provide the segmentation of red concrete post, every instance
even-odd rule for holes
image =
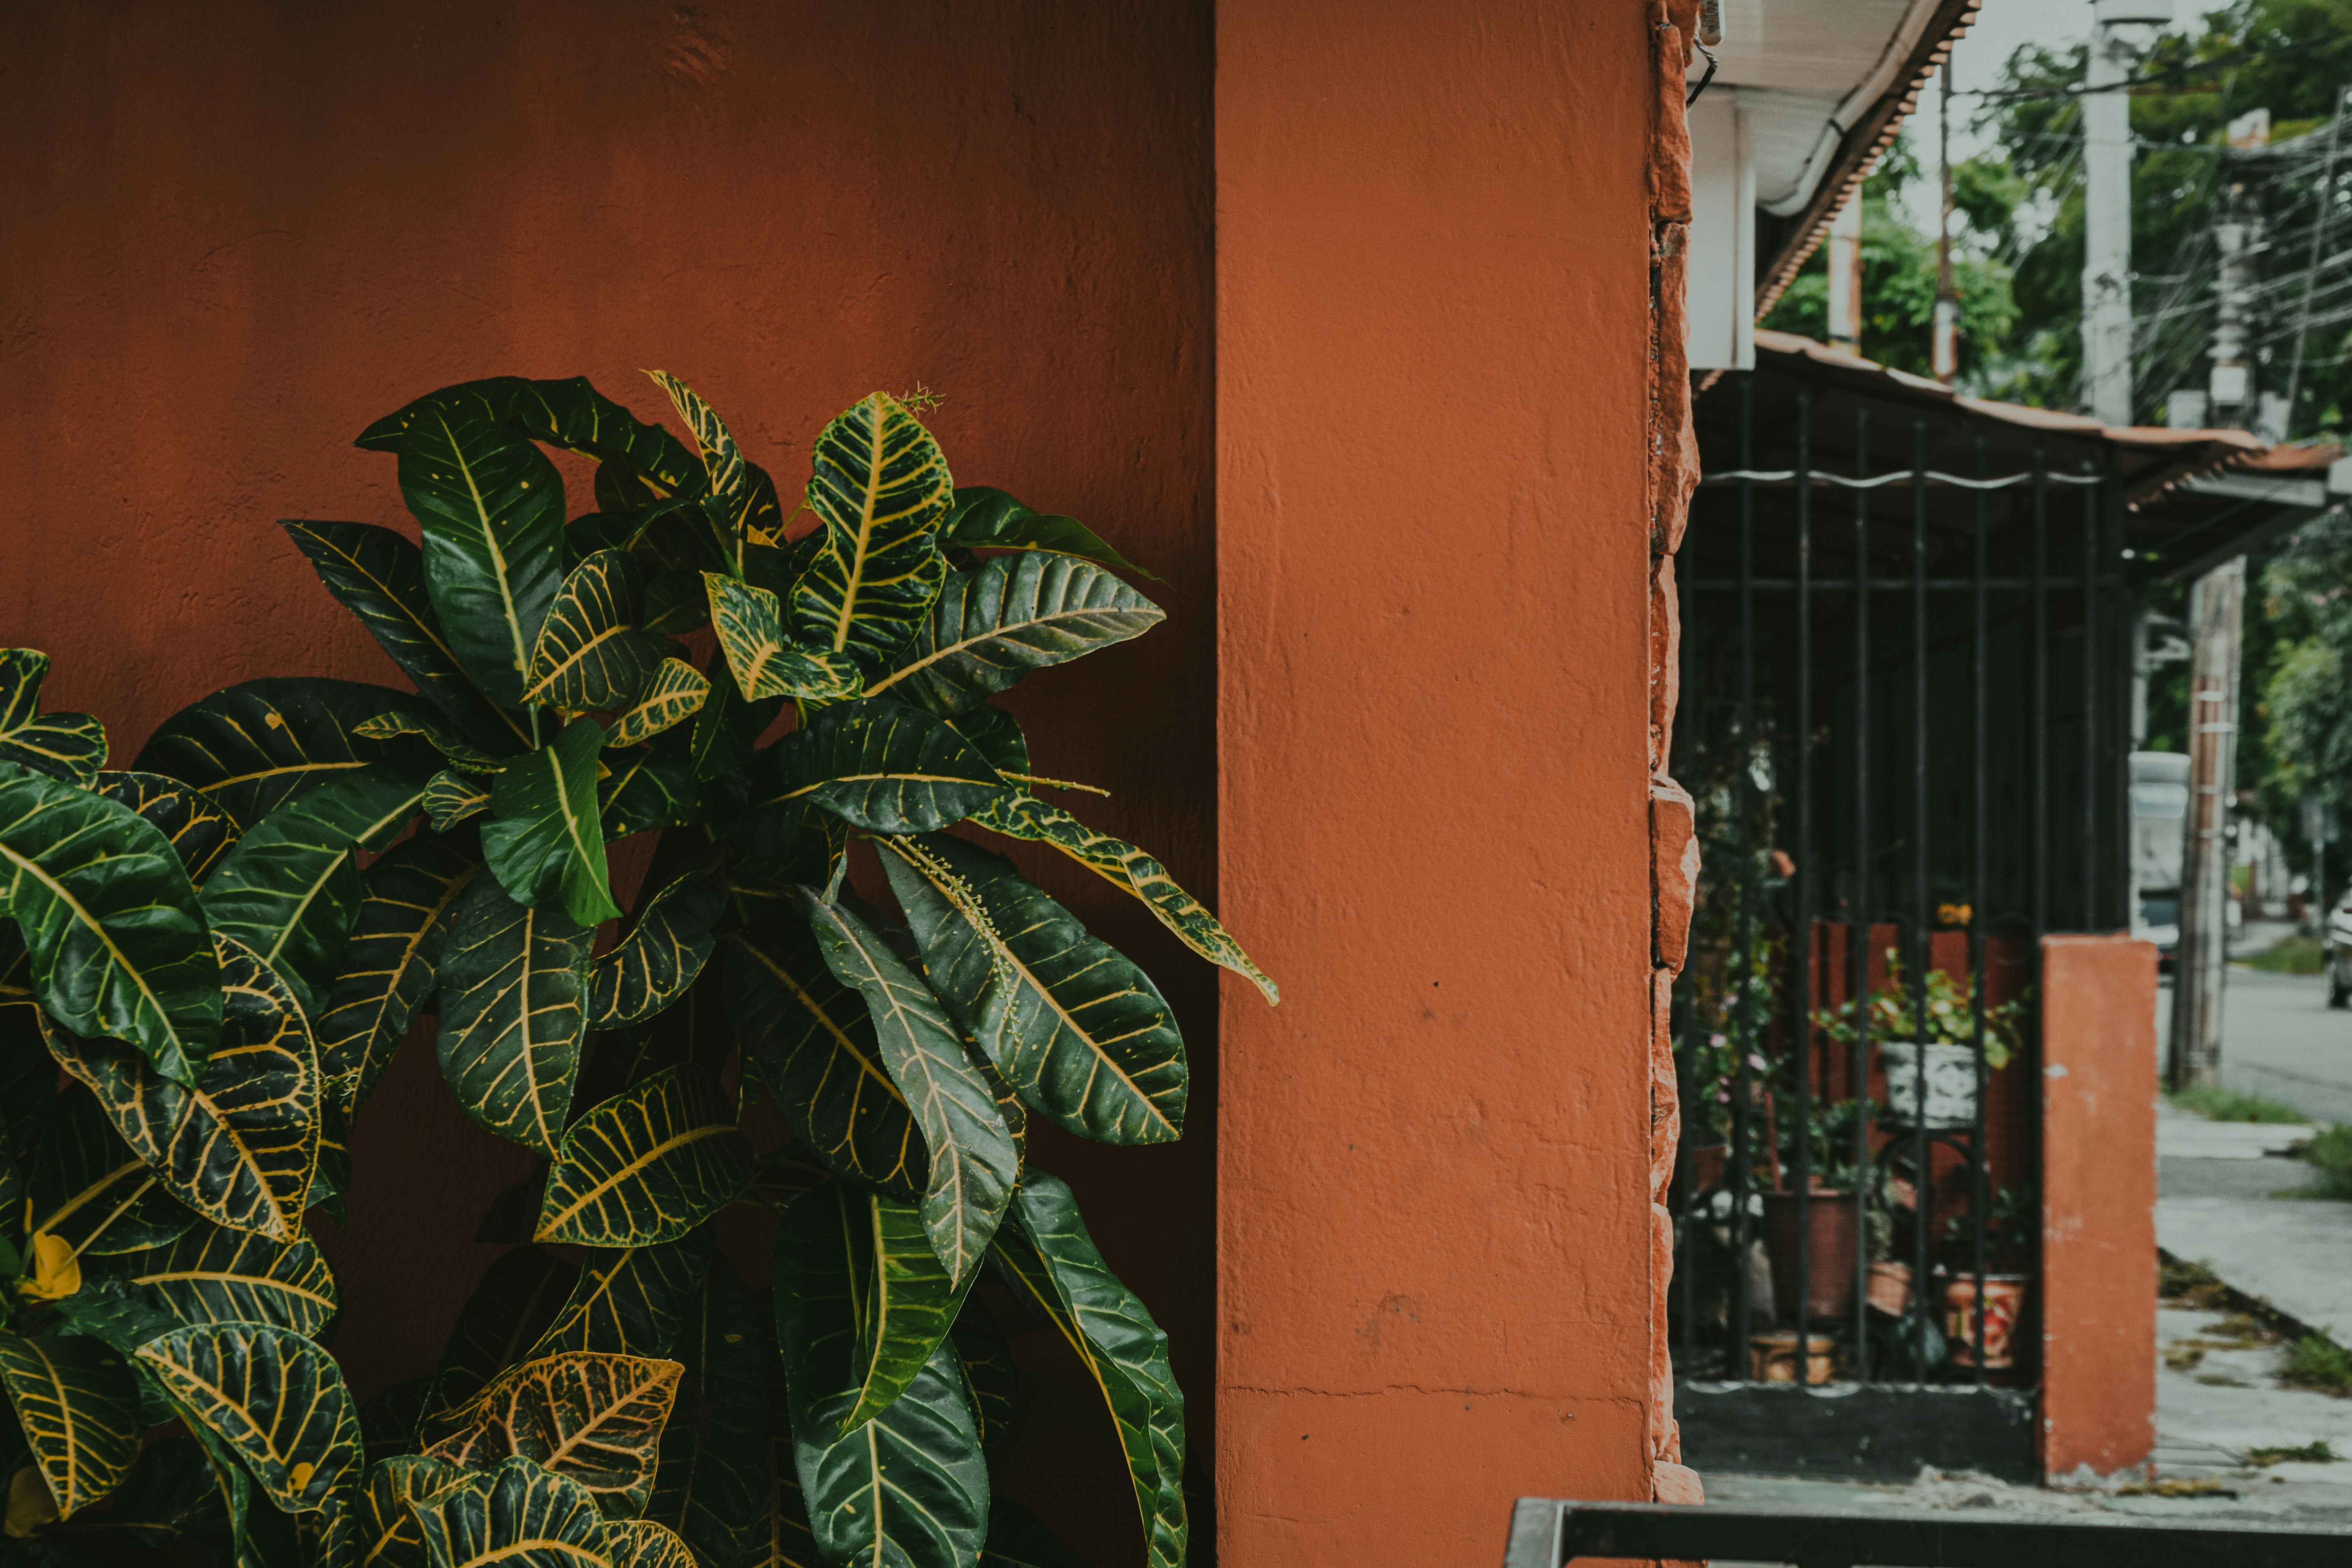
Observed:
[[[2153,1450],[2156,1366],[2156,1040],[2157,956],[2153,944],[2119,936],[2058,935],[2043,943],[2042,1420],[2041,1433],[2044,1472],[2053,1478],[2140,1471]]]
[[[1671,622],[1652,613],[1653,554],[1672,550],[1687,487],[1680,340],[1652,310],[1678,276],[1654,162],[1662,79],[1679,130],[1681,69],[1656,67],[1663,19],[1642,7],[1497,0],[1476,14],[1434,0],[1241,0],[1219,6],[1216,88],[1220,875],[1224,916],[1285,987],[1271,1014],[1244,988],[1224,992],[1219,1102],[1218,1557],[1230,1568],[1448,1562],[1498,1552],[1515,1497],[1651,1498],[1675,1453],[1661,1312],[1669,1252],[1650,1175],[1671,1156],[1672,1063],[1653,1079],[1653,977],[1681,962],[1675,900],[1687,911],[1687,796],[1660,782],[1671,691],[1652,701],[1651,651],[1672,648]]]

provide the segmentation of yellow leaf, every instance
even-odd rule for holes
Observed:
[[[40,1527],[59,1518],[56,1504],[37,1468],[28,1463],[16,1472],[9,1484],[4,1531],[9,1537],[23,1539]]]
[[[81,1287],[81,1273],[75,1249],[66,1238],[41,1231],[31,1237],[32,1268],[30,1275],[17,1282],[17,1293],[33,1300],[52,1301],[73,1296]]]

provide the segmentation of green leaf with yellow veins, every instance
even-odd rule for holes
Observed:
[[[549,1177],[534,1241],[606,1247],[640,1247],[677,1239],[739,1197],[751,1178],[755,1156],[736,1121],[736,1110],[712,1074],[683,1063],[663,1070],[590,1110],[566,1133]]]
[[[491,1131],[552,1157],[568,1121],[586,1026],[584,1009],[585,973],[593,935],[558,909],[530,909],[513,902],[492,877],[476,877],[457,904],[438,974],[440,1003],[436,1047],[443,1075],[465,1115]]]
[[[793,642],[784,631],[779,601],[772,592],[714,572],[705,577],[719,645],[740,691],[748,700],[789,696],[810,701],[835,701],[857,695],[864,679],[856,660],[844,654],[810,651]]]
[[[139,771],[100,772],[91,792],[124,805],[157,828],[171,845],[193,883],[199,884],[236,842],[239,832],[236,822],[217,804],[173,778]]]
[[[133,1373],[121,1353],[99,1339],[79,1335],[45,1334],[29,1337],[0,1331],[0,1377],[35,1463],[62,1520],[109,1495],[129,1473],[140,1452],[139,1394]]]
[[[552,742],[510,763],[491,786],[491,818],[482,828],[483,849],[492,873],[516,902],[533,908],[562,909],[578,924],[590,927],[622,914],[610,895],[597,785],[604,732],[593,719],[574,719]]]
[[[661,887],[644,905],[629,932],[591,969],[589,1005],[593,1027],[608,1030],[641,1022],[673,1004],[697,979],[716,943],[709,930],[726,905],[726,885],[714,869],[706,868],[686,871]]]
[[[662,659],[635,705],[615,719],[605,741],[609,749],[641,743],[690,718],[701,708],[711,688],[709,679],[685,660],[670,657]]]
[[[625,550],[605,548],[588,555],[564,578],[540,628],[528,669],[522,700],[574,713],[626,707],[635,702],[662,658],[660,646],[642,633],[646,569]]]
[[[135,1353],[180,1406],[231,1451],[279,1510],[297,1513],[324,1509],[359,1463],[360,1430],[357,1410],[333,1359],[324,1350],[289,1329],[241,1322],[191,1326],[144,1344]]]
[[[26,648],[0,648],[0,762],[13,763],[69,784],[86,787],[95,781],[107,758],[108,745],[102,723],[90,713],[39,712],[39,695],[51,662],[47,653]]]
[[[952,481],[945,458],[929,435],[899,401],[877,391],[834,419],[815,442],[806,501],[821,521],[823,543],[793,585],[788,600],[789,630],[804,646],[850,654],[868,674],[879,674],[912,637],[936,597],[950,568],[935,540],[952,497]]]

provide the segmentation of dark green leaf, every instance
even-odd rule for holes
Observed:
[[[520,717],[495,706],[467,675],[440,626],[426,590],[423,555],[415,544],[390,528],[353,522],[290,520],[280,521],[331,594],[362,622],[382,648],[451,721],[478,743],[529,744],[529,731]]]
[[[312,1027],[324,1078],[350,1085],[348,1098],[353,1106],[364,1101],[410,1028],[418,1007],[433,990],[458,899],[480,869],[480,863],[446,840],[422,835],[389,849],[360,874],[362,898],[357,921],[333,985]]]
[[[789,1396],[780,1356],[770,1356],[767,1368],[768,1430],[767,1458],[772,1487],[764,1535],[745,1568],[832,1568],[820,1551],[809,1521],[805,1498],[800,1484],[795,1445],[789,1413]]]
[[[102,723],[90,713],[39,712],[39,697],[50,663],[47,654],[29,648],[0,648],[0,762],[14,763],[71,784],[88,787],[103,769],[109,749]]]
[[[708,1226],[675,1242],[593,1254],[556,1317],[531,1349],[533,1358],[573,1351],[651,1357],[667,1356],[692,1310],[713,1256],[714,1237]]]
[[[47,1037],[51,1052],[68,1073],[95,1093],[118,1134],[169,1192],[215,1224],[288,1243],[299,1237],[319,1150],[320,1083],[308,1026],[288,984],[252,952],[231,938],[218,937],[224,1015],[220,1051],[197,1068],[190,1087],[162,1077],[133,1051],[117,1041],[80,1039],[51,1028]]]
[[[430,1373],[397,1381],[383,1388],[361,1404],[360,1415],[365,1459],[372,1468],[389,1458],[415,1455],[418,1450],[417,1430],[433,1394],[436,1380]]]
[[[646,1517],[671,1528],[688,1545],[699,1568],[749,1568],[766,1542],[772,1479],[769,1471],[768,1370],[775,1356],[767,1310],[723,1258],[714,1259],[695,1314],[673,1353],[685,1368],[673,1412],[660,1441],[660,1462]]]
[[[354,732],[368,740],[389,741],[406,735],[419,736],[439,754],[436,763],[444,762],[461,773],[484,776],[499,772],[505,763],[501,756],[482,749],[452,731],[437,718],[414,708],[404,708],[362,721]]]
[[[608,840],[658,828],[690,826],[701,819],[700,791],[689,760],[670,751],[643,748],[612,754],[607,764],[612,773],[597,786],[603,831]]]
[[[988,763],[1008,778],[1025,778],[1032,773],[1028,745],[1017,721],[1004,710],[982,704],[958,714],[946,721],[982,754]]]
[[[844,1437],[815,1441],[795,1423],[795,1458],[815,1540],[833,1563],[860,1562],[898,1568],[946,1568],[974,1562],[986,1531],[988,1476],[949,1349],[942,1344],[905,1393],[872,1421]]]
[[[1018,1293],[1053,1321],[1087,1365],[1106,1398],[1126,1455],[1154,1568],[1178,1568],[1184,1557],[1188,1529],[1182,1479],[1184,1461],[1183,1401],[1169,1366],[1167,1340],[1139,1298],[1108,1271],[1091,1239],[1066,1184],[1033,1168],[1013,1202],[1013,1222],[1001,1229],[993,1245]]]
[[[703,575],[700,570],[673,570],[657,573],[646,588],[645,629],[650,633],[681,637],[711,622]]]
[[[444,387],[372,424],[354,443],[364,449],[399,452],[412,431],[431,426],[426,416],[437,410],[485,419],[535,440],[599,458],[601,463],[628,472],[634,485],[651,485],[643,497],[699,494],[705,479],[691,452],[664,427],[640,420],[622,405],[596,392],[584,377],[543,380],[498,376]]]
[[[832,1171],[910,1200],[922,1192],[929,1179],[929,1157],[904,1096],[885,1068],[870,1015],[858,990],[835,978],[818,951],[813,935],[796,913],[730,937],[723,977],[727,1008],[743,1045],[746,1075],[769,1089],[800,1146]]]
[[[122,1142],[95,1095],[76,1084],[60,1096],[45,1123],[27,1176],[32,1206],[26,1230],[59,1237],[84,1257],[135,1252],[171,1242],[197,1223],[195,1215],[164,1190],[144,1161]],[[44,1050],[50,1081],[56,1081],[55,1063]]]
[[[738,772],[751,762],[759,737],[782,711],[782,697],[747,702],[732,681],[717,681],[697,715],[689,741],[693,777],[708,782]]]
[[[587,1352],[565,1352],[508,1369],[461,1412],[459,1429],[428,1447],[426,1455],[474,1468],[487,1468],[509,1455],[529,1458],[585,1487],[607,1510],[635,1515],[650,1497],[660,1432],[669,1415],[682,1367],[668,1360]]]
[[[609,894],[604,833],[597,808],[596,773],[604,732],[593,718],[574,719],[552,743],[513,762],[498,777],[492,790],[491,818],[482,828],[483,847],[491,871],[515,901],[532,908],[562,909],[578,923],[588,927],[622,914]]]
[[[741,695],[749,700],[788,696],[810,701],[834,701],[857,695],[864,681],[856,659],[843,653],[805,650],[785,636],[779,601],[773,593],[713,572],[705,575],[719,647]]]
[[[1064,516],[1038,513],[1001,489],[985,487],[958,487],[940,535],[940,546],[971,549],[997,548],[1056,552],[1159,580],[1155,574],[1126,559],[1115,549],[1076,521]]]
[[[1009,861],[947,835],[879,841],[884,867],[920,942],[929,978],[955,1020],[1027,1102],[1077,1135],[1117,1144],[1171,1142],[1181,1133],[1189,1079],[1183,1043],[1166,1003],[1144,972],[1086,930],[1047,895],[1018,877]]]
[[[566,1134],[548,1182],[535,1241],[612,1247],[639,1247],[677,1239],[735,1200],[751,1178],[754,1156],[736,1121],[734,1109],[714,1076],[690,1065],[666,1069],[587,1112]]]
[[[929,989],[890,953],[872,930],[847,910],[803,888],[802,903],[827,965],[840,981],[856,987],[866,999],[884,1062],[907,1100],[929,1151],[930,1173],[920,1211],[935,1252],[958,1285],[969,1280],[996,1227],[1019,1173],[1017,1156],[989,1089],[966,1058],[961,1040]]]
[[[491,1264],[468,1299],[441,1353],[430,1399],[422,1406],[425,1415],[444,1416],[471,1403],[502,1370],[523,1361],[551,1326],[583,1274],[580,1269],[537,1247],[526,1246],[509,1251]]]
[[[526,675],[525,702],[554,706],[571,713],[620,708],[634,703],[662,658],[657,644],[641,633],[646,570],[625,550],[606,549],[587,555],[562,581],[538,634]]]
[[[251,826],[303,789],[380,762],[432,764],[433,751],[414,739],[372,740],[357,732],[371,719],[412,710],[415,695],[383,687],[316,678],[274,678],[249,681],[215,692],[183,710],[165,721],[141,751],[133,766],[178,780],[214,800],[240,825]]]
[[[562,481],[551,462],[528,439],[471,414],[436,408],[421,413],[399,440],[399,482],[409,509],[421,524],[425,582],[433,607],[465,671],[493,701],[507,708],[520,705],[534,640],[562,580],[564,512]]]
[[[1028,1509],[1000,1495],[991,1499],[987,1540],[979,1560],[980,1568],[1091,1568],[1087,1562],[1061,1542]]]
[[[886,1411],[911,1385],[946,1338],[970,1283],[953,1281],[932,1252],[920,1213],[914,1205],[833,1183],[804,1194],[789,1205],[777,1232],[780,1343],[788,1367],[808,1368],[809,1388],[794,1406],[794,1427],[804,1433],[845,1435]]]
[[[435,832],[447,832],[450,828],[488,808],[491,801],[488,786],[455,771],[445,771],[436,773],[427,783],[421,804]]]
[[[127,1476],[139,1453],[138,1391],[132,1372],[120,1352],[99,1340],[77,1335],[46,1334],[29,1337],[0,1331],[0,1380],[61,1519],[107,1496]]]
[[[824,710],[806,727],[786,735],[765,753],[764,799],[771,802],[808,801],[835,813],[855,826],[879,833],[925,832],[944,826],[982,807],[1008,788],[979,752],[940,719],[893,702],[871,700]]]
[[[606,1526],[593,1496],[577,1482],[545,1469],[530,1458],[508,1458],[488,1473],[472,1475],[414,1505],[432,1568],[606,1568]]]
[[[1164,612],[1101,567],[1066,554],[1031,552],[992,560],[976,572],[954,574],[893,672],[870,683],[870,695],[887,694],[948,716],[976,707],[989,695],[1009,689],[1033,669],[1064,662],[1141,634],[1164,618]]]
[[[709,929],[724,908],[727,886],[710,868],[689,870],[663,885],[643,907],[628,934],[591,969],[589,1009],[593,1028],[611,1028],[639,1023],[671,1005],[694,983],[716,943]]]
[[[822,521],[824,543],[792,588],[788,609],[795,639],[811,647],[850,653],[869,673],[879,673],[912,636],[938,592],[949,568],[934,540],[951,498],[952,483],[945,459],[929,434],[896,399],[876,392],[835,419],[817,439],[806,501]]]
[[[363,888],[355,851],[379,851],[391,843],[421,809],[426,780],[423,773],[374,765],[307,791],[248,829],[207,880],[200,900],[214,932],[241,941],[286,980],[307,1015],[320,1011],[341,965],[361,910]]]
[[[192,882],[200,883],[237,838],[238,827],[223,808],[181,783],[160,774],[131,771],[100,772],[92,792],[121,804],[157,828],[170,843]]]
[[[357,1412],[335,1363],[326,1352],[289,1329],[251,1323],[194,1325],[142,1345],[136,1353],[182,1406],[232,1450],[279,1510],[299,1513],[324,1507],[359,1461],[360,1431]]]
[[[585,973],[594,934],[557,910],[529,909],[514,902],[492,877],[477,877],[459,900],[437,979],[441,997],[436,1047],[443,1073],[467,1116],[490,1131],[552,1157],[568,1120],[585,1029]]]
[[[173,1244],[126,1258],[121,1267],[131,1282],[148,1288],[182,1323],[247,1321],[275,1324],[308,1336],[316,1335],[339,1309],[336,1283],[324,1258],[307,1238],[283,1243],[202,1223]]]
[[[992,1452],[1004,1446],[1019,1410],[1017,1369],[1011,1349],[980,1293],[968,1293],[951,1331],[952,1343],[983,1449]]]
[[[676,1532],[664,1524],[649,1520],[608,1520],[606,1554],[610,1568],[698,1568],[695,1553]]]
[[[617,748],[644,742],[698,712],[708,696],[711,683],[701,672],[679,658],[663,658],[633,707],[616,718],[606,742],[608,747]]]
[[[354,1556],[356,1568],[425,1568],[428,1554],[416,1508],[437,1492],[472,1479],[455,1465],[406,1452],[375,1462],[356,1508],[359,1540]]]
[[[0,911],[14,919],[28,953],[32,992],[48,1016],[74,1033],[132,1040],[161,1072],[185,1079],[212,1048],[220,1026],[219,970],[192,883],[164,835],[127,806],[12,763],[0,763]]]
[[[1015,790],[974,810],[971,819],[986,828],[1018,839],[1048,844],[1143,901],[1161,922],[1199,955],[1250,979],[1272,1005],[1279,1002],[1279,990],[1206,909],[1177,885],[1163,865],[1133,845],[1087,827],[1066,811]]]

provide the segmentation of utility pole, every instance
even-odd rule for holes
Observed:
[[[1863,273],[1861,248],[1863,191],[1859,184],[1832,220],[1828,241],[1827,318],[1830,346],[1846,353],[1861,354],[1862,284]]]
[[[2170,23],[2173,0],[2097,0],[2081,110],[2085,184],[2085,245],[2082,308],[2086,412],[2106,426],[2133,424],[2131,268],[2131,150],[2127,86],[2146,39],[2144,28]]]
[[[2246,180],[2231,174],[2225,162],[2223,193],[2215,233],[2220,257],[2217,279],[2215,323],[2210,345],[2209,419],[2214,426],[2251,429],[2255,408],[2254,367],[2250,342],[2261,235],[2259,207]],[[2256,110],[2238,118],[2229,126],[2228,142],[2233,151],[2255,151],[2268,144],[2270,125],[2267,110]]]
[[[1957,375],[1957,336],[1958,304],[1951,261],[1950,227],[1953,206],[1953,184],[1949,148],[1949,127],[1953,91],[1951,61],[1948,54],[1943,63],[1938,121],[1941,192],[1937,257],[1937,289],[1933,321],[1932,363],[1935,379],[1948,387],[1955,384]]]
[[[2200,577],[2193,592],[2194,649],[2189,704],[2190,794],[2186,830],[2168,1083],[2175,1091],[2216,1083],[2221,1043],[2221,992],[2227,942],[2228,809],[2236,738],[2238,669],[2245,563],[2241,556]]]

